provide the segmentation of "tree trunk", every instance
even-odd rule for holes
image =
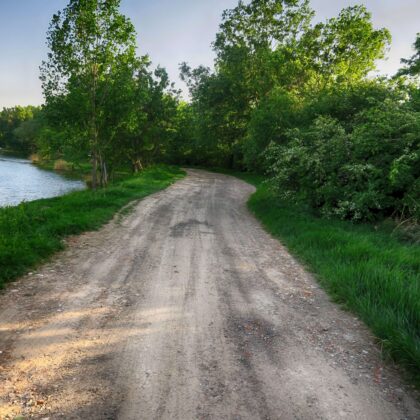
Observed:
[[[92,67],[92,94],[91,99],[92,113],[91,117],[92,143],[93,141],[92,154],[92,189],[96,190],[98,186],[98,181],[97,177],[98,169],[98,163],[101,165],[101,162],[97,160],[100,159],[100,155],[98,156],[98,133],[96,116],[96,107],[97,73],[96,62]],[[99,169],[101,170],[100,166]]]
[[[92,155],[92,189],[95,190],[97,189],[97,173],[98,161],[96,151],[94,151]]]
[[[136,158],[138,159],[133,160],[132,165],[134,174],[135,173],[137,173],[143,170],[143,166],[140,158]]]
[[[101,187],[103,187],[107,186],[108,182],[108,177],[107,166],[105,161],[102,157],[102,155],[100,155],[100,179]]]

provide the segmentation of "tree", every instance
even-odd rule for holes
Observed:
[[[194,116],[194,110],[190,103],[182,101],[176,105],[177,107],[173,120],[172,118],[171,130],[165,149],[163,158],[166,162],[185,165],[198,164],[197,158],[203,154],[197,153],[198,149],[196,131],[196,122]]]
[[[130,21],[119,12],[120,0],[71,0],[63,11],[54,15],[47,36],[47,43],[50,50],[47,61],[41,65],[41,80],[47,107],[54,108],[49,114],[55,117],[53,123],[67,132],[71,145],[90,154],[92,162],[92,185],[94,189],[98,184],[97,173],[101,185],[106,185],[108,181],[107,159],[111,149],[117,147],[108,141],[113,138],[105,106],[119,107],[115,101],[124,100],[120,94],[111,99],[111,95],[116,93],[115,86],[119,84],[119,76],[126,82],[131,80],[127,73],[133,75],[137,64],[135,53],[135,30]]]
[[[237,7],[225,11],[213,47],[216,53],[215,68],[214,72],[204,68],[192,70],[184,64],[182,68],[182,73],[189,86],[196,114],[201,116],[197,122],[208,144],[213,144],[212,151],[220,165],[258,167],[258,162],[254,163],[268,143],[260,134],[267,128],[269,135],[287,128],[288,124],[284,116],[291,112],[296,103],[308,101],[322,91],[338,85],[343,87],[361,82],[374,67],[377,60],[383,57],[391,36],[386,29],[374,29],[371,20],[371,16],[363,6],[350,7],[342,10],[338,17],[313,25],[312,20],[314,14],[307,0],[254,0],[246,4],[240,1]],[[276,115],[282,115],[276,120],[275,114],[281,105],[283,109]],[[288,102],[292,108],[289,113],[285,108]],[[258,121],[265,125],[264,129],[258,127]],[[276,126],[267,127],[268,120]],[[273,115],[267,115],[271,107]],[[263,111],[259,113],[259,107],[264,107]]]
[[[336,85],[347,86],[365,79],[370,71],[374,70],[377,60],[383,58],[391,39],[390,33],[386,28],[374,29],[371,19],[371,15],[363,5],[344,8],[337,17],[329,19],[324,23],[319,23],[305,31],[302,37],[298,39],[296,44],[287,45],[291,61],[295,64],[293,72],[288,67],[288,73],[300,84],[308,91],[318,91],[326,87]],[[291,52],[290,47],[296,50]]]
[[[216,53],[215,67],[218,80],[217,87],[220,93],[214,106],[223,110],[226,117],[222,120],[226,136],[222,141],[225,145],[224,150],[231,154],[231,166],[242,166],[242,149],[252,112],[266,95],[279,84],[276,78],[276,72],[273,66],[273,52],[296,40],[309,28],[311,20],[314,14],[307,0],[254,0],[247,4],[239,2],[238,6],[223,13],[221,25],[213,46]]]
[[[122,123],[117,133],[118,143],[122,146],[116,152],[122,161],[130,163],[134,173],[138,172],[146,165],[163,156],[164,150],[168,143],[172,124],[176,116],[179,92],[175,90],[169,79],[168,75],[165,69],[157,67],[154,71],[150,70],[150,62],[147,56],[142,58],[135,76],[125,87],[129,87],[124,95],[125,117],[120,119]]]
[[[414,44],[415,53],[411,58],[407,59],[402,59],[401,62],[405,65],[398,73],[399,75],[420,76],[420,33],[418,33],[417,38]]]

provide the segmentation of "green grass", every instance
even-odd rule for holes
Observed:
[[[140,174],[114,184],[107,188],[95,192],[90,190],[80,191],[56,198],[33,201],[14,207],[0,208],[0,288],[7,282],[25,273],[63,247],[63,239],[67,236],[81,233],[85,231],[97,229],[112,218],[114,214],[131,201],[139,199],[165,188],[185,175],[179,168],[165,166],[156,166],[148,169]]]
[[[248,206],[269,232],[282,241],[288,248],[314,275],[335,301],[343,304],[345,308],[356,314],[365,322],[380,341],[385,354],[405,366],[418,386],[420,385],[420,246],[406,243],[393,236],[385,229],[375,230],[374,225],[357,225],[343,221],[322,219],[278,200],[259,176],[235,173],[235,175],[257,186],[257,192],[249,199]]]

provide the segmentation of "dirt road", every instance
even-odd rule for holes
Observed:
[[[101,230],[69,240],[67,249],[37,271],[11,285],[0,297],[0,418],[73,419],[336,419],[420,419],[420,409],[413,392],[403,385],[395,368],[384,366],[373,339],[359,321],[330,302],[322,290],[277,241],[271,238],[248,212],[245,203],[254,188],[234,178],[194,170],[183,180],[168,189],[136,204],[129,215],[119,217]]]

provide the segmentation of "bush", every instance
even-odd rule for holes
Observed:
[[[59,171],[63,171],[63,172],[72,170],[72,165],[66,161],[62,159],[59,159],[54,162],[54,170]]]
[[[325,216],[335,216],[356,221],[371,221],[385,216],[404,215],[420,220],[420,114],[408,103],[391,96],[383,101],[369,101],[369,107],[365,100],[357,101],[353,98],[349,103],[361,103],[364,107],[347,119],[343,117],[342,110],[333,112],[337,118],[327,115],[316,116],[309,125],[283,131],[281,141],[274,137],[264,153],[265,165],[269,173],[272,186],[280,197],[297,202],[305,202]],[[323,97],[323,106],[316,108],[314,104],[309,104],[303,113],[312,114],[314,109],[326,110],[327,97]],[[336,95],[332,95],[332,104],[336,101]]]
[[[261,171],[264,166],[263,152],[271,142],[278,144],[283,144],[286,140],[286,132],[297,125],[298,121],[301,116],[299,102],[297,98],[288,92],[278,89],[273,92],[266,98],[261,103],[252,113],[246,138],[243,146],[244,162],[248,170],[255,171]]]

